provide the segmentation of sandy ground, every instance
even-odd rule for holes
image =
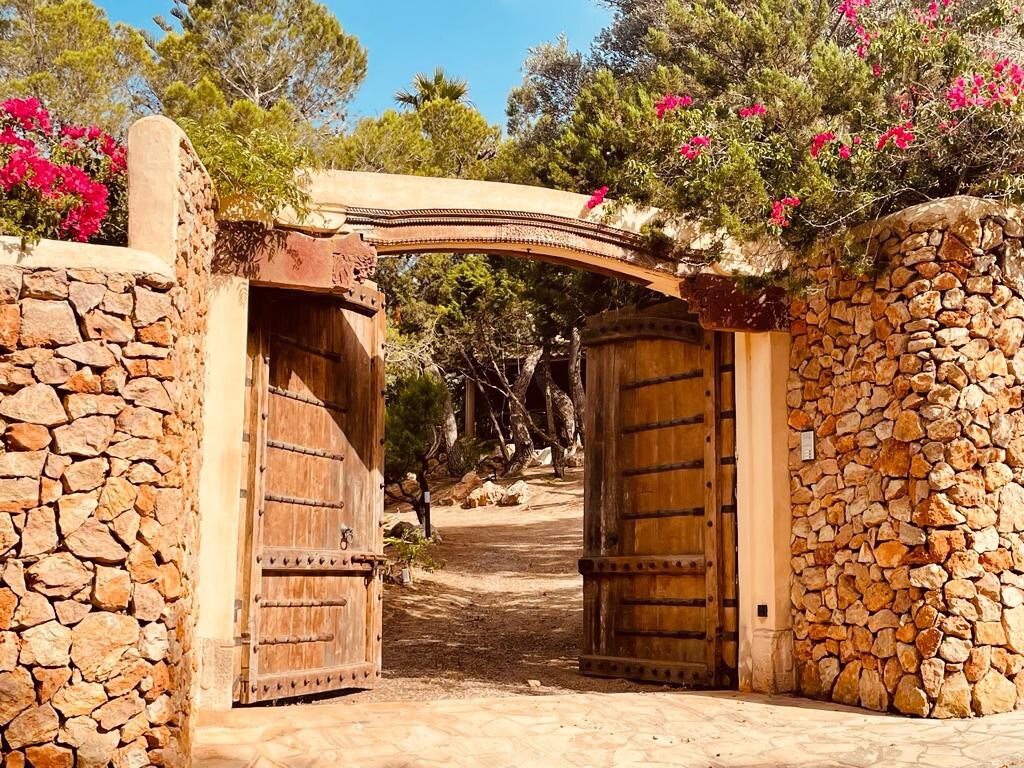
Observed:
[[[582,637],[582,580],[576,569],[582,550],[583,493],[582,470],[576,470],[564,481],[554,480],[549,469],[536,469],[527,474],[534,493],[528,505],[506,508],[494,506],[465,511],[458,507],[434,507],[432,519],[444,538],[434,555],[446,565],[432,574],[416,570],[412,586],[386,586],[384,605],[383,680],[376,689],[332,699],[352,703],[562,694],[576,691],[625,692],[664,689],[658,686],[582,677],[577,673],[577,658]],[[388,518],[415,520],[409,513],[397,517],[392,513]],[[540,681],[541,688],[530,687],[528,680]]]

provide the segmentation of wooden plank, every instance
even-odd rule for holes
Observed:
[[[703,663],[681,663],[662,660],[586,655],[580,657],[580,670],[582,674],[590,676],[638,679],[644,681],[702,686],[711,685],[713,677]]]
[[[705,372],[704,432],[705,540],[704,554],[707,562],[706,579],[707,664],[709,668],[717,673],[721,656],[722,610],[720,603],[722,596],[721,579],[722,575],[721,552],[721,494],[719,474],[719,450],[718,417],[720,409],[720,394],[719,371],[720,359],[717,335],[713,332],[705,332],[703,343],[703,368]]]
[[[579,561],[579,570],[582,575],[591,577],[603,575],[624,576],[660,573],[683,575],[704,575],[707,568],[703,555],[689,554],[660,554],[656,556],[632,556],[586,557]]]
[[[630,390],[639,389],[694,379],[703,379],[705,372],[701,369],[695,369],[676,373],[627,382],[622,385],[623,390]]]
[[[261,618],[259,604],[262,570],[259,560],[263,539],[267,420],[263,417],[268,408],[269,353],[259,308],[254,308],[255,324],[250,334],[249,346],[250,374],[248,378],[251,382],[247,432],[251,437],[248,443],[249,452],[246,527],[246,536],[240,559],[245,595],[242,603],[244,620],[242,637],[246,642],[241,657],[239,701],[246,703],[258,700],[250,681],[259,674],[260,667],[257,652]]]
[[[304,670],[300,672],[262,676],[253,680],[251,687],[255,689],[256,700],[263,701],[329,692],[346,688],[365,688],[376,675],[372,664],[364,662]]]
[[[671,428],[679,426],[686,426],[702,424],[704,419],[703,414],[676,418],[642,424],[627,426],[623,427],[623,434],[633,434],[641,432],[659,430]]]
[[[703,469],[705,465],[705,460],[691,460],[627,469],[622,471],[623,477],[636,477],[642,475],[655,474],[685,470]]]
[[[291,391],[283,387],[271,386],[269,389],[270,394],[303,403],[334,411],[338,413],[344,413],[348,410],[343,403],[329,400],[322,400],[300,393]]]

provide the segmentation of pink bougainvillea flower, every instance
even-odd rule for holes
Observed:
[[[790,218],[792,214],[792,209],[800,205],[801,201],[796,197],[790,196],[774,201],[772,206],[772,210],[770,219],[772,224],[780,228],[788,228],[791,224]]]
[[[680,148],[679,153],[688,160],[697,160],[703,153],[704,149],[710,146],[711,142],[711,137],[704,135],[696,135]]]
[[[902,124],[896,125],[890,128],[879,137],[876,147],[879,151],[883,150],[888,145],[890,141],[899,149],[906,149],[917,138],[913,132],[913,125],[910,121]]]
[[[848,145],[843,144],[839,149],[838,153],[840,158],[844,159],[849,159],[852,155],[852,148]]]
[[[813,137],[810,151],[813,158],[818,158],[823,148],[828,144],[836,140],[836,135],[831,132],[825,132],[817,134],[814,138]]]
[[[668,113],[674,110],[691,106],[693,102],[692,96],[686,95],[665,94],[655,105],[658,120],[663,120]]]
[[[609,190],[609,186],[603,186],[594,192],[586,204],[588,209],[592,210],[601,205],[604,201]]]
[[[881,65],[875,61],[872,66],[872,72],[873,76],[877,78],[882,76],[883,71]]]
[[[740,118],[746,119],[765,115],[767,111],[766,107],[760,103],[756,103],[753,105],[739,109],[738,114]]]
[[[16,98],[5,101],[0,107],[3,112],[20,123],[21,127],[27,130],[38,130],[47,133],[51,130],[49,114],[41,105],[37,99],[33,98],[20,99]]]

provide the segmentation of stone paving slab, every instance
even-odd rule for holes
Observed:
[[[927,766],[931,768],[1024,768],[1024,711],[964,721],[915,720],[786,697],[768,697],[731,693],[678,692],[515,697],[495,699],[354,705],[338,704],[250,708],[201,714],[194,755],[196,768],[429,768],[440,766],[463,768],[626,768],[637,766],[701,768],[850,768]]]

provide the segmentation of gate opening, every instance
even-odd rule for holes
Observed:
[[[448,508],[434,517],[445,538],[440,557],[459,551],[459,569],[438,576],[439,590],[382,586],[384,319],[379,295],[344,298],[255,288],[250,299],[245,448],[248,459],[237,594],[241,651],[237,656],[235,701],[243,704],[370,689],[396,675],[412,698],[443,698],[414,690],[418,678],[478,677],[515,686],[531,685],[530,668],[541,686],[564,690],[571,673],[574,690],[637,690],[617,680],[708,688],[736,687],[738,614],[733,336],[702,330],[681,300],[599,314],[590,320],[587,345],[585,470],[571,470],[565,483],[550,482],[540,502],[522,512]],[[531,483],[548,483],[544,470],[531,471]],[[504,581],[491,579],[487,569],[501,568]],[[495,623],[477,607],[502,614]],[[476,655],[471,666],[459,661],[468,652]]]

